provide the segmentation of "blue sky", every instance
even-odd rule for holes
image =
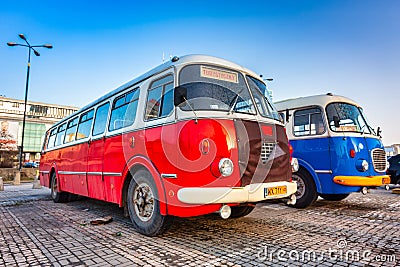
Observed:
[[[400,120],[395,111],[399,101],[400,67],[400,1],[393,0],[371,1],[367,0],[259,1],[115,1],[31,1],[22,0],[18,1],[3,1],[0,6],[0,95],[23,100],[26,74],[27,50],[20,47],[9,47],[5,44],[10,41],[19,42],[18,34],[23,33],[32,44],[52,43],[53,50],[41,49],[41,56],[32,58],[29,100],[75,106],[82,106],[129,80],[162,63],[162,55],[207,54],[224,58],[240,64],[275,80],[269,84],[276,100],[330,92],[352,98],[363,105],[373,127],[382,126],[383,142],[387,145],[400,142],[398,127]]]

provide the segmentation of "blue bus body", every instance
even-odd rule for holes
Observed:
[[[386,174],[387,162],[383,144],[380,138],[369,125],[360,106],[352,100],[339,96],[321,95],[288,100],[275,103],[282,115],[287,122],[286,129],[290,143],[293,148],[293,156],[298,159],[300,169],[298,173],[293,174],[293,180],[300,180],[298,188],[302,190],[302,182],[305,190],[297,194],[298,207],[302,208],[311,204],[320,196],[328,200],[341,200],[351,193],[360,191],[365,193],[366,189],[389,184],[390,178]],[[333,103],[338,103],[341,110],[326,107]],[[332,116],[332,109],[337,116]],[[357,119],[351,121],[352,116]]]

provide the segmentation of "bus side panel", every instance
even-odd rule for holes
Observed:
[[[50,187],[51,169],[53,164],[56,160],[55,157],[56,153],[55,151],[52,151],[48,152],[42,153],[41,157],[40,166],[41,176],[40,181],[41,185],[49,188]]]
[[[73,182],[73,187],[74,191],[73,193],[84,196],[88,196],[88,189],[86,171],[87,173],[87,162],[88,148],[88,144],[89,143],[85,142],[71,147],[72,152],[74,156],[74,159],[71,164],[72,171],[80,174],[71,175]]]
[[[324,172],[330,172],[331,170],[329,139],[328,137],[324,138],[299,139],[298,140],[294,139],[290,140],[290,144],[292,145],[293,149],[293,156],[306,162],[315,170],[318,176],[319,182],[315,180],[316,185],[320,184],[322,193],[332,190],[333,176],[329,173],[321,175],[321,171]],[[311,174],[313,177],[315,181],[314,175]]]
[[[124,155],[123,145],[122,140],[122,135],[118,135],[112,137],[106,138],[104,146],[104,160],[103,164],[104,188],[105,200],[109,202],[118,203],[121,198],[122,192],[122,182],[123,178],[122,175],[127,159]]]

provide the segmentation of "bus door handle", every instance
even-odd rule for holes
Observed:
[[[90,138],[87,143],[88,143],[89,147],[92,141],[92,139]]]

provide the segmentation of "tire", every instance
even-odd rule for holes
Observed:
[[[133,176],[129,184],[127,202],[128,208],[128,212],[134,227],[138,232],[147,236],[156,236],[161,234],[166,231],[172,222],[172,217],[168,216],[164,216],[160,214],[160,207],[157,189],[152,177],[148,171],[144,170],[138,170]]]
[[[231,207],[231,214],[230,218],[238,218],[243,217],[249,214],[254,210],[255,206],[233,206],[235,207]]]
[[[344,199],[350,195],[348,194],[320,194],[320,196],[324,199],[328,201],[340,201]]]
[[[297,172],[292,174],[292,180],[297,182],[298,189],[295,193],[296,197],[296,204],[292,205],[293,207],[298,208],[305,208],[309,206],[315,202],[317,200],[318,196],[315,183],[313,179],[309,173],[307,171],[302,168],[300,168]]]
[[[51,180],[51,196],[54,202],[57,203],[61,203],[66,202],[69,200],[70,194],[66,192],[60,192],[58,189],[57,177],[55,171],[52,175]]]

